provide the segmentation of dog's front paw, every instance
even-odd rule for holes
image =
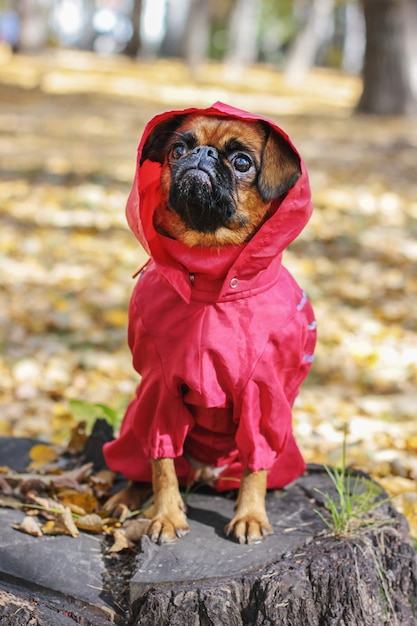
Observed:
[[[272,528],[266,516],[261,516],[249,514],[248,515],[240,516],[237,514],[225,528],[226,536],[231,537],[241,544],[251,544],[259,542],[265,537],[273,532]]]
[[[167,543],[171,543],[176,540],[176,539],[185,535],[189,532],[189,528],[185,514],[181,511],[179,511],[174,514],[164,514],[155,516],[152,520],[147,533],[151,540],[152,541],[159,544]]]

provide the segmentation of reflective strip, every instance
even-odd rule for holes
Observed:
[[[315,320],[308,325],[308,330],[313,330],[317,328],[317,321]]]
[[[303,356],[303,360],[309,363],[311,363],[315,360],[315,356],[312,354],[306,354]]]
[[[305,292],[303,290],[302,292],[302,296],[300,301],[298,305],[297,304],[297,309],[298,311],[302,310],[307,301],[307,297]]]

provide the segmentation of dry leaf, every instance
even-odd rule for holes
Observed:
[[[1,476],[0,477],[0,492],[7,495],[11,494],[13,490],[12,489],[8,482]]]
[[[136,519],[128,520],[123,524],[123,529],[125,532],[127,539],[133,542],[137,541],[146,533],[148,529],[150,524],[150,520],[141,518]]]
[[[100,516],[94,513],[90,513],[92,514],[85,515],[75,520],[76,527],[82,530],[94,533],[99,533],[103,532],[103,521]]]
[[[97,500],[93,494],[87,493],[74,492],[70,493],[59,493],[59,500],[66,506],[72,507],[74,506],[81,510],[85,514],[93,513],[97,508],[98,504]]]
[[[113,533],[114,541],[113,545],[109,549],[109,553],[116,553],[126,549],[132,549],[135,547],[132,541],[128,540],[125,531],[122,529],[116,529]]]
[[[83,451],[86,442],[88,437],[86,430],[87,425],[85,421],[79,421],[73,428],[71,432],[71,437],[67,449],[71,454],[77,454]]]
[[[73,537],[79,537],[79,532],[72,517],[71,512],[67,507],[60,513],[55,515],[54,519],[49,520],[42,526],[42,530],[43,534],[50,535],[69,535]]]
[[[57,487],[67,487],[76,489],[80,489],[80,483],[84,482],[88,477],[92,471],[93,465],[92,463],[87,463],[82,466],[71,471],[65,472],[59,476],[55,477],[54,475],[50,477],[52,483]]]
[[[0,507],[10,508],[15,509],[22,509],[23,507],[22,501],[12,495],[8,495],[4,494],[6,495],[0,495]]]
[[[29,468],[31,470],[37,470],[47,465],[56,461],[58,457],[56,452],[51,446],[44,444],[38,444],[33,446],[29,452],[29,454],[31,461]]]
[[[108,495],[108,493],[114,482],[115,474],[109,470],[102,470],[97,473],[90,476],[88,480],[90,486],[93,490],[97,498],[101,498]]]
[[[70,535],[74,537],[78,537],[79,536],[79,532],[76,526],[70,510],[67,506],[62,514],[62,518],[64,523],[68,530]]]
[[[46,490],[47,490],[47,486],[45,482],[37,478],[32,478],[27,480],[22,481],[20,485],[20,493],[24,496],[30,493],[36,495],[45,494]]]
[[[35,518],[31,516],[26,516],[19,525],[13,525],[13,528],[20,531],[30,535],[39,537],[43,535],[41,528],[39,524]]]
[[[408,521],[410,528],[410,532],[413,537],[417,537],[417,493],[404,493],[400,498],[403,513],[406,517]]]
[[[28,494],[28,503],[38,505],[40,513],[49,513],[53,514],[58,513],[62,513],[65,508],[62,504],[51,498],[38,496],[33,494]]]

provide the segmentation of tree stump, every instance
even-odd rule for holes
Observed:
[[[284,490],[267,493],[267,511],[275,533],[256,545],[238,545],[224,536],[223,529],[233,514],[234,499],[211,492],[196,492],[187,498],[190,533],[173,544],[158,546],[143,536],[138,554],[128,551],[112,556],[108,554],[109,543],[102,538],[83,533],[77,538],[58,536],[31,537],[13,530],[12,526],[22,518],[23,512],[0,507],[0,626],[104,626],[113,622],[124,626],[273,626],[417,626],[417,563],[406,520],[386,501],[373,511],[374,525],[345,537],[333,537],[316,511],[324,512],[324,492],[336,497],[332,481],[322,467],[310,466],[306,474]],[[0,464],[19,470],[26,466],[33,441],[0,437]]]
[[[333,537],[314,509],[323,509],[321,491],[334,494],[334,488],[323,468],[311,468],[307,475],[285,490],[268,494],[267,511],[275,533],[258,544],[250,546],[238,545],[224,538],[223,529],[233,509],[233,502],[221,496],[195,494],[188,499],[190,534],[171,545],[155,546],[145,536],[142,541],[142,550],[137,559],[137,570],[130,584],[133,624],[143,626],[196,626],[241,625],[319,626],[350,626],[417,625],[417,564],[415,551],[409,538],[407,522],[387,501],[375,510],[375,524],[366,530],[362,529],[344,538]]]

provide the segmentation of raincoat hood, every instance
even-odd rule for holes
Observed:
[[[127,203],[126,213],[129,226],[155,264],[158,271],[186,303],[191,300],[210,301],[225,301],[247,296],[263,290],[276,280],[280,272],[282,252],[300,233],[308,221],[312,212],[311,193],[305,164],[286,133],[271,120],[218,102],[207,109],[191,108],[166,112],[156,116],[147,124],[138,148],[135,178]],[[161,164],[146,159],[140,166],[143,144],[156,126],[172,116],[193,113],[251,121],[261,120],[267,123],[286,140],[300,158],[301,175],[293,187],[284,195],[273,200],[271,217],[267,220],[249,242],[239,245],[228,245],[220,248],[206,247],[189,247],[182,243],[159,234],[154,228],[153,219],[155,211],[161,202],[160,184]]]

